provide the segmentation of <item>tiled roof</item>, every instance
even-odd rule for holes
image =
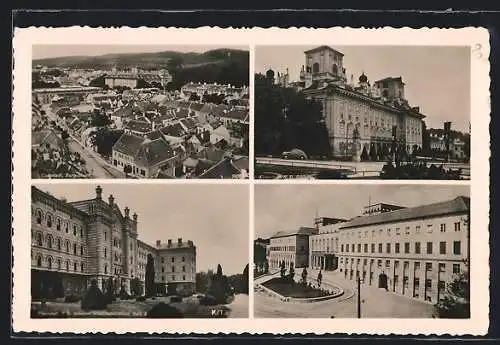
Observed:
[[[178,123],[176,123],[171,125],[160,129],[161,133],[167,136],[177,137],[181,137],[185,134],[183,129],[181,125]]]
[[[406,208],[389,212],[385,212],[378,214],[354,218],[341,227],[341,229],[386,223],[397,222],[414,219],[420,219],[445,215],[450,214],[455,214],[468,212],[470,209],[470,198],[461,196],[451,200],[432,204]]]
[[[184,108],[189,109],[189,108],[191,104],[191,102],[184,101],[180,101],[178,105],[179,108]]]
[[[299,229],[291,231],[279,231],[270,237],[272,238],[283,237],[295,235],[313,235],[318,233],[318,231],[316,228],[308,227],[300,227]]]
[[[204,104],[202,103],[192,103],[190,107],[190,109],[196,111],[200,111],[204,106]]]
[[[162,138],[162,134],[161,134],[160,130],[156,130],[147,134],[146,133],[146,138],[150,140],[155,140],[161,138]]]
[[[204,104],[202,108],[200,110],[201,113],[206,113],[206,114],[210,113],[213,107],[212,105],[208,104]]]
[[[190,118],[187,118],[180,120],[184,126],[185,126],[189,129],[192,129],[196,127],[196,121],[194,119]]]
[[[248,116],[248,111],[246,110],[237,109],[233,109],[222,115],[224,117],[242,121],[246,120]]]
[[[46,130],[36,131],[32,133],[32,145],[43,145],[47,143],[48,143],[53,146],[60,147],[62,147],[64,143],[62,139],[54,132],[51,130]]]
[[[115,111],[111,116],[119,117],[123,118],[124,117],[132,117],[133,115],[133,111],[132,106],[128,105],[126,106],[121,108]]]
[[[145,166],[151,166],[162,162],[172,158],[175,154],[171,147],[162,139],[158,139],[151,141],[147,142],[147,141],[143,143],[137,155],[136,160],[139,164],[140,163]]]
[[[248,171],[249,169],[249,160],[248,156],[240,156],[242,157],[234,158],[233,159],[233,166],[234,164],[237,168],[241,170],[244,169]]]
[[[150,132],[152,128],[150,123],[143,121],[132,120],[126,123],[128,124],[124,127],[133,131],[145,133]]]
[[[198,153],[199,158],[203,158],[210,161],[214,162],[218,162],[222,160],[223,159],[226,152],[223,150],[216,148],[208,147]]]
[[[130,156],[135,157],[141,148],[144,139],[140,137],[133,135],[127,134],[123,134],[113,146],[113,150],[117,151]]]
[[[175,116],[180,119],[181,118],[185,118],[189,116],[189,110],[184,108],[180,108],[182,109],[178,109],[180,110],[175,112]]]
[[[207,179],[228,178],[232,178],[234,174],[239,174],[240,170],[235,167],[232,163],[230,159],[224,159],[211,167],[199,176],[197,176],[201,179]]]

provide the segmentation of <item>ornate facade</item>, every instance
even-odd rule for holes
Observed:
[[[155,269],[155,282],[160,286],[168,287],[169,282],[176,287],[180,281],[189,288],[183,287],[182,290],[194,291],[196,264],[196,248],[191,240],[181,244],[188,260],[180,271],[190,272],[175,279],[170,276],[163,275],[161,261],[165,255],[177,255],[180,251],[178,246],[167,248],[152,247],[138,239],[138,214],[130,215],[130,210],[127,206],[121,211],[111,194],[106,203],[102,198],[102,188],[97,185],[95,198],[87,200],[68,202],[59,199],[32,186],[32,224],[31,237],[32,297],[46,295],[61,285],[65,295],[83,293],[94,278],[104,291],[107,287],[107,282],[112,279],[117,290],[123,288],[130,293],[130,281],[136,277],[144,284],[148,257],[153,260]]]
[[[321,102],[325,121],[334,157],[350,157],[359,161],[364,150],[372,159],[383,159],[392,155],[396,150],[410,153],[414,150],[422,147],[423,120],[425,116],[419,112],[419,108],[410,106],[404,95],[404,84],[401,77],[394,78],[390,77],[376,81],[372,86],[364,73],[360,76],[358,85],[354,85],[353,75],[349,84],[343,64],[343,54],[327,46],[322,46],[305,52],[306,67],[302,66],[300,79],[303,86],[302,91],[306,97],[314,98]]]

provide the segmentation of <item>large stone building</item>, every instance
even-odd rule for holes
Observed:
[[[454,276],[466,270],[469,259],[469,249],[470,199],[466,197],[458,197],[452,200],[427,205],[406,208],[400,206],[380,203],[366,207],[362,216],[347,220],[328,218],[317,218],[318,234],[309,236],[309,260],[311,268],[339,272],[345,279],[354,280],[359,277],[363,284],[385,288],[392,292],[435,303],[444,295],[446,283],[452,281]]]
[[[283,261],[287,270],[293,263],[293,267],[297,268],[308,267],[309,263],[309,236],[317,233],[317,228],[302,227],[297,230],[288,232],[280,231],[275,234],[270,238],[270,242],[268,248],[268,261],[270,269],[279,269]]]
[[[46,88],[44,88],[31,90],[33,99],[37,99],[41,104],[50,104],[54,98],[74,97],[79,99],[81,101],[85,99],[89,95],[101,91],[101,88],[97,87],[77,86],[73,87]]]
[[[192,241],[183,242],[180,238],[174,245],[170,239],[165,247],[158,242],[155,248],[138,239],[138,214],[130,214],[130,210],[127,206],[122,211],[111,194],[106,203],[102,198],[102,188],[97,185],[95,198],[87,200],[68,202],[57,198],[32,186],[32,201],[31,205],[32,223],[31,235],[32,241],[31,247],[32,297],[37,298],[60,293],[55,290],[62,290],[65,295],[83,293],[90,284],[91,280],[95,279],[104,291],[107,287],[107,282],[112,279],[117,290],[123,288],[130,293],[131,280],[137,278],[144,284],[148,259],[153,261],[155,273],[155,281],[158,292],[170,291],[185,294],[194,292],[196,265],[196,248]]]
[[[422,147],[423,120],[425,116],[421,114],[418,107],[412,107],[405,98],[404,89],[405,85],[401,77],[390,77],[375,81],[372,86],[364,72],[359,78],[359,83],[355,86],[353,76],[347,81],[343,60],[343,54],[327,46],[322,46],[305,52],[305,64],[300,73],[301,90],[305,96],[313,98],[321,102],[324,117],[334,157],[350,157],[354,160],[360,160],[364,150],[371,159],[384,159],[391,156],[394,152],[404,152],[411,153],[416,149]]]

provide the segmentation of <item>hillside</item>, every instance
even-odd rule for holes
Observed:
[[[168,61],[172,59],[180,60],[183,68],[188,68],[192,66],[201,66],[209,64],[221,64],[228,60],[232,60],[247,61],[248,65],[249,52],[240,50],[230,49],[217,49],[201,53],[183,53],[172,51],[167,51],[151,53],[135,53],[113,54],[107,54],[99,56],[74,56],[50,58],[33,60],[33,65],[44,65],[49,67],[70,68],[82,68],[109,69],[114,66],[121,68],[125,68],[135,66],[143,69],[164,68],[168,68]]]

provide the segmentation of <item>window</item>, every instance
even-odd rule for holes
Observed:
[[[77,253],[77,245],[75,242],[73,245],[73,254],[76,255]]]
[[[375,245],[373,242],[371,245],[371,253],[375,253]]]
[[[349,252],[349,246],[350,245],[346,244],[346,252]]]
[[[183,255],[182,260],[182,262],[185,262],[185,257]],[[303,248],[303,247],[302,246],[302,248]]]
[[[426,271],[432,271],[432,263],[426,263]]]
[[[410,229],[409,231],[410,227],[408,226],[406,227],[405,228],[405,234],[408,234],[406,235],[410,234]]]
[[[80,235],[83,239],[84,233],[84,231],[82,227],[80,227]]]
[[[74,262],[74,271],[77,271],[77,262]]]
[[[69,231],[69,226],[68,222],[65,222],[65,232],[68,233]]]
[[[440,241],[440,254],[446,254],[446,242],[442,241],[441,243]]]
[[[387,236],[391,236],[391,229],[387,229]]]
[[[390,260],[386,260],[385,262],[385,266],[386,268],[390,268]]]
[[[421,253],[420,246],[420,242],[416,242],[415,245],[415,252],[416,254],[420,254]]]
[[[341,252],[344,252],[344,246],[345,245],[341,244]]]
[[[73,224],[73,235],[76,236],[77,234],[77,228],[76,224]]]
[[[364,253],[367,253],[368,251],[368,244],[365,243],[364,246]]]
[[[426,253],[428,254],[432,254],[433,250],[432,246],[432,242],[427,242],[426,249]]]
[[[184,274],[183,276],[183,280],[186,280],[186,276]]]
[[[104,239],[106,242],[107,238],[107,232],[104,232]]]
[[[48,263],[48,268],[51,269],[52,267],[52,257],[48,257],[47,259]]]
[[[396,235],[400,235],[400,228],[396,228]]]
[[[358,253],[361,252],[361,244],[359,244],[358,243],[357,248]]]
[[[440,232],[444,233],[445,231],[446,233],[446,224],[444,223],[442,224],[440,224]]]
[[[454,241],[453,246],[453,253],[456,255],[460,255],[461,253],[461,242],[459,241]]]
[[[184,266],[182,268],[184,273],[185,271],[186,273],[186,267]]]
[[[378,252],[381,253],[382,253],[382,243],[379,243],[378,248]]]
[[[400,243],[395,243],[395,253],[399,253],[400,251]]]
[[[47,238],[47,244],[49,249],[53,248],[52,247],[52,245],[53,239],[51,235],[50,234]]]
[[[70,251],[70,244],[68,240],[66,243],[66,252],[69,253]]]
[[[382,260],[379,259],[377,262],[378,269],[379,268],[383,267],[382,266]]]
[[[355,244],[352,244],[351,247],[351,252],[355,252]]]
[[[175,272],[175,266],[172,266],[171,270],[172,268],[172,272]]]
[[[40,267],[42,266],[42,260],[41,256],[38,256],[37,259],[37,266]]]
[[[439,272],[445,272],[446,266],[446,264],[444,263],[439,263]]]
[[[409,254],[410,252],[410,242],[409,244],[408,242],[404,244],[404,250],[405,254]]]
[[[42,220],[42,212],[39,210],[37,210],[36,213],[36,218],[37,224],[41,224]]]
[[[164,261],[164,257],[161,257],[161,262],[163,265]]]
[[[65,264],[66,270],[69,270],[69,261],[67,260]]]
[[[104,258],[107,258],[107,248],[104,248]]]
[[[175,281],[175,275],[173,275],[172,278],[173,281]]]
[[[52,227],[52,216],[49,214],[47,217],[47,225],[49,228]]]
[[[107,274],[108,270],[108,266],[109,265],[105,264],[104,269],[104,273]]]
[[[161,270],[162,273],[164,273],[164,267],[162,267]]]
[[[461,230],[460,227],[460,222],[455,222],[454,225],[454,231],[456,231],[456,232]]]
[[[84,255],[84,251],[83,246],[80,246],[80,255],[83,256]]]
[[[386,246],[386,251],[387,253],[391,253],[391,243],[387,243]]]
[[[57,268],[60,269],[61,269],[61,259],[57,259]]]
[[[427,231],[428,233],[432,233],[433,231],[432,224],[428,224],[430,225],[427,225]]]
[[[453,274],[460,274],[460,264],[453,264]]]
[[[416,234],[419,234],[420,232],[421,227],[420,226],[416,226],[416,230],[415,228],[416,232]]]
[[[57,230],[61,230],[61,222],[60,218],[57,218],[56,221],[56,228]]]
[[[175,261],[175,257],[172,257],[171,260],[172,263],[176,262]]]

